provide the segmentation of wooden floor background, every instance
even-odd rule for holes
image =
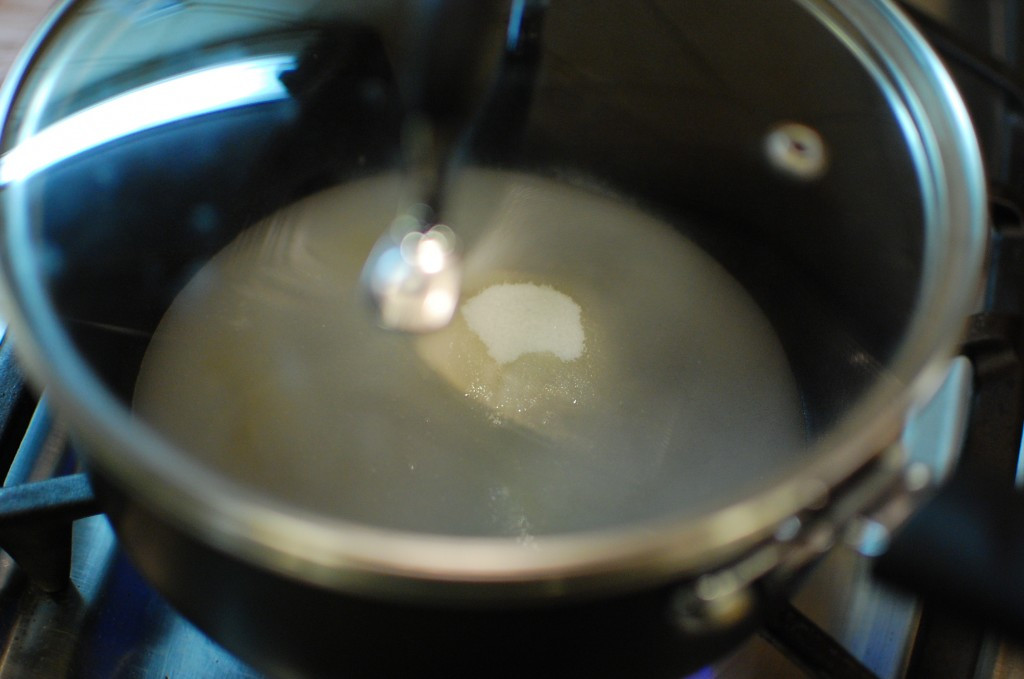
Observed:
[[[5,75],[18,52],[28,39],[34,29],[40,22],[52,4],[52,0],[0,0],[0,79]]]

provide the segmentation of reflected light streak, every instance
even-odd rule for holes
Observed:
[[[447,255],[443,245],[436,240],[425,236],[420,242],[417,252],[417,263],[422,270],[428,274],[434,274],[440,272],[445,266]]]
[[[120,138],[177,121],[221,110],[287,98],[288,92],[279,80],[280,73],[294,67],[294,57],[287,55],[274,55],[232,62],[185,73],[123,93],[75,113],[47,127],[23,141],[0,157],[0,186],[24,179],[67,159]]]
[[[419,242],[416,253],[416,265],[427,274],[434,274],[439,273],[450,265],[449,261],[455,249],[454,234],[446,225],[436,225],[424,234]]]
[[[424,305],[426,312],[433,322],[442,325],[447,324],[453,316],[458,300],[457,290],[450,289],[449,287],[439,287],[430,291],[424,300]]]

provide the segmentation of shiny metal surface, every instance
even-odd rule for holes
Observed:
[[[390,226],[384,225],[381,237],[370,251],[361,279],[382,327],[405,332],[433,332],[449,325],[457,309],[461,294],[462,275],[457,234],[447,222],[447,192],[464,159],[461,150],[485,104],[497,76],[502,52],[515,46],[524,3],[501,0],[497,2],[428,2],[416,8],[414,20],[408,23],[404,43],[410,45],[408,63],[398,62],[397,82],[411,118],[404,125],[405,173],[415,186],[406,209]]]

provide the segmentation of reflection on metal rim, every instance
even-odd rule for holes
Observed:
[[[58,121],[18,144],[0,158],[0,187],[15,181],[27,179],[38,172],[86,151],[146,130],[209,113],[286,98],[287,92],[278,75],[295,65],[292,55],[275,55],[237,61],[192,71],[137,88],[84,109]]]

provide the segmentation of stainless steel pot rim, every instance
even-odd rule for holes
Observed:
[[[892,361],[894,380],[879,382],[837,429],[816,445],[813,462],[775,485],[733,505],[698,518],[679,518],[585,534],[541,536],[526,544],[509,539],[460,538],[391,532],[310,515],[274,503],[202,468],[136,420],[101,385],[72,347],[47,299],[33,259],[12,257],[5,262],[2,284],[3,311],[30,375],[46,390],[90,450],[89,461],[97,472],[130,490],[131,496],[182,530],[222,550],[275,571],[331,588],[369,590],[388,595],[448,596],[462,591],[472,596],[545,596],[661,582],[701,571],[770,536],[783,520],[804,510],[853,474],[898,437],[907,409],[936,388],[980,291],[985,248],[985,185],[980,156],[965,109],[941,63],[905,18],[885,0],[850,3],[796,0],[834,30],[890,90],[910,136],[920,143],[922,186],[934,253],[926,270],[920,305],[900,354]],[[7,114],[20,80],[32,62],[26,51],[0,94],[0,111]],[[8,214],[7,238],[16,252],[30,247],[31,226]],[[59,19],[59,9],[36,38],[33,50]],[[835,22],[853,25],[861,39],[854,42]]]

